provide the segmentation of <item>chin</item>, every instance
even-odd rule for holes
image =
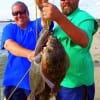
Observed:
[[[27,27],[25,25],[21,23],[22,24],[18,24],[19,27],[23,28]]]
[[[68,16],[69,15],[73,12],[71,11],[63,11],[63,14]]]

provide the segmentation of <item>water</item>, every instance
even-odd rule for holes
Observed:
[[[4,70],[4,66],[6,62],[7,58],[7,51],[6,50],[2,50],[0,49],[0,100],[5,100],[3,98],[3,94],[2,89],[3,89],[1,84],[2,82],[3,74]],[[1,43],[2,31],[5,25],[9,23],[10,22],[0,22],[0,47],[1,49]]]
[[[9,23],[10,22],[0,22],[0,48],[1,46],[1,41],[2,31],[5,25]]]
[[[7,55],[7,51],[3,50],[0,49],[0,85],[1,85],[2,76],[4,65],[6,61]],[[1,41],[2,31],[5,25],[9,23],[7,22],[1,22],[0,25],[0,47],[1,49]]]

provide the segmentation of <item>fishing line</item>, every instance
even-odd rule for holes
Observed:
[[[18,83],[14,90],[13,90],[7,99],[7,100],[11,100],[10,99],[20,84],[26,76],[30,70],[31,67],[29,68],[28,69],[25,73],[24,75]]]
[[[35,10],[36,14],[35,12],[36,20],[36,43],[38,39],[38,22],[37,18],[38,14],[38,8],[36,2],[35,3]]]

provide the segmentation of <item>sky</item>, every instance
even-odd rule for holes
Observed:
[[[100,0],[80,0],[79,7],[84,10],[85,10],[90,13],[90,14],[96,18],[100,18]],[[13,19],[12,15],[11,14],[11,7],[14,2],[19,1],[17,0],[2,0],[0,4],[0,20],[4,20]],[[35,16],[39,16],[39,12],[38,11],[38,15],[36,15],[36,6],[34,0],[19,0],[21,1],[25,2],[25,3],[28,7],[29,8],[30,16],[31,19],[35,19],[37,17]],[[55,4],[58,8],[60,8],[59,5],[59,0],[49,0],[49,2],[51,2]]]

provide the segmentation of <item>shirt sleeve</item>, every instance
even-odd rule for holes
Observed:
[[[54,23],[55,22],[51,21],[49,29],[51,31],[53,31]]]
[[[6,40],[11,39],[15,40],[15,36],[14,35],[16,34],[13,34],[14,32],[13,24],[11,23],[7,25],[6,25],[3,30],[1,40],[1,49],[4,49],[4,44]]]
[[[79,28],[83,30],[87,35],[89,40],[89,44],[90,46],[93,38],[93,35],[96,33],[98,26],[96,21],[92,19],[87,19],[89,20],[84,20],[84,21],[80,23]]]

